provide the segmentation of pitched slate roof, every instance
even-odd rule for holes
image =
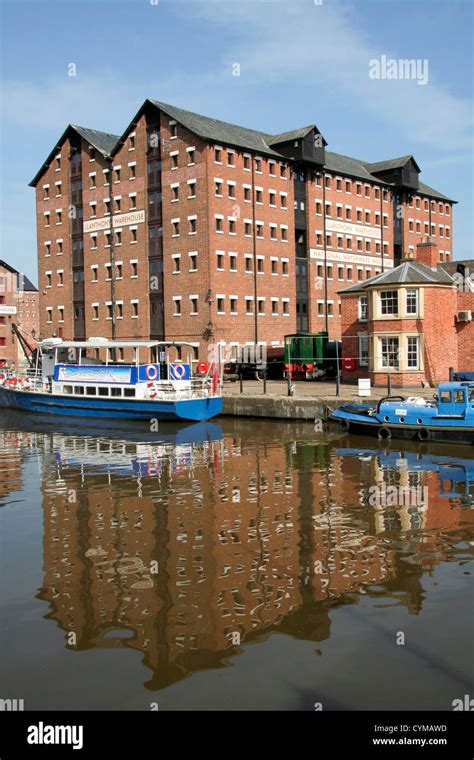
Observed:
[[[314,124],[306,127],[282,133],[276,135],[270,138],[268,142],[269,145],[272,145],[298,139],[302,139],[308,135],[312,131],[318,128]]]
[[[436,190],[431,187],[420,181],[419,182],[419,188],[418,193],[437,199],[446,201],[452,203],[458,203],[454,200]]]
[[[105,156],[110,155],[119,139],[117,135],[87,128],[76,125],[71,125],[71,128],[81,135],[85,140]]]
[[[452,285],[452,277],[445,270],[440,267],[433,269],[423,263],[415,261],[404,261],[399,266],[389,269],[382,273],[357,284],[337,292],[341,294],[347,294],[355,292],[363,291],[372,287],[405,284],[429,284],[433,285],[440,284]]]
[[[198,114],[152,99],[150,102],[195,134],[205,139],[218,143],[222,143],[258,152],[281,157],[280,154],[270,148],[268,142],[274,136],[270,134],[247,128]]]
[[[17,274],[17,288],[23,291],[38,292],[36,287],[27,276],[17,270],[12,266],[3,260],[0,260],[0,268],[5,268],[13,274]]]
[[[367,168],[373,173],[381,172],[390,170],[398,168],[403,168],[410,160],[414,162],[419,170],[418,164],[412,155],[408,155],[403,157],[395,158],[380,162],[366,164]]]
[[[367,170],[365,163],[357,159],[329,151],[325,151],[325,168],[338,174],[342,175],[346,175],[374,182],[380,185],[386,184]]]
[[[147,99],[142,106],[132,124],[149,102],[195,134],[208,141],[231,146],[282,159],[289,160],[275,149],[279,143],[294,139],[302,139],[313,129],[317,129],[315,124],[276,135],[240,126],[193,112],[153,99]],[[328,171],[384,185],[383,181],[371,172],[405,165],[408,160],[414,160],[412,155],[377,163],[372,163],[325,150],[325,167]],[[59,144],[63,141],[69,130],[73,129],[105,156],[109,156],[119,149],[125,135],[130,127],[120,136],[70,124],[30,184],[35,187],[44,169],[52,160]],[[419,182],[420,192],[430,197],[450,201],[450,199],[427,185]]]

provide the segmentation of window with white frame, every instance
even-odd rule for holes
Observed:
[[[398,336],[385,336],[379,338],[381,361],[381,367],[386,368],[399,369],[399,340]]]
[[[407,336],[407,369],[419,369],[419,340],[418,336]]]
[[[389,290],[385,291],[380,291],[380,311],[383,316],[398,316],[398,290]]]
[[[368,315],[368,299],[367,295],[363,295],[359,297],[359,321],[367,321]]]
[[[368,366],[369,352],[369,340],[367,335],[360,335],[359,338],[359,366]]]
[[[418,315],[418,298],[419,290],[416,288],[408,288],[406,292],[406,310],[407,314],[412,315]]]
[[[188,257],[189,255],[189,271],[192,272],[196,272],[197,270],[198,251],[193,251],[193,252],[189,252]]]

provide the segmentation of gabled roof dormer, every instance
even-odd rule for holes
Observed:
[[[419,176],[421,169],[412,155],[402,157],[375,163],[366,164],[368,171],[382,180],[392,185],[396,188],[411,191],[417,191],[419,187]]]

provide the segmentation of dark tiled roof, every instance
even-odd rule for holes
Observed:
[[[146,100],[140,110],[139,115],[147,103],[151,103],[195,134],[206,140],[288,160],[272,147],[287,140],[304,138],[312,129],[318,129],[313,125],[275,135],[240,126],[199,114],[156,100]],[[377,163],[372,163],[325,150],[325,167],[328,171],[384,185],[383,181],[371,172],[402,166],[410,159],[414,160],[412,155]],[[73,129],[106,156],[119,149],[123,137],[70,124],[56,145],[64,139],[69,129]],[[446,196],[420,182],[420,193],[442,200],[451,201]],[[54,156],[56,146],[30,184],[34,187],[45,168]]]
[[[375,286],[384,285],[419,284],[447,284],[452,285],[452,278],[444,269],[440,268],[434,269],[420,262],[414,261],[404,261],[398,266],[350,287],[344,289],[338,292],[343,294],[362,291]]]
[[[12,266],[3,260],[0,260],[0,268],[4,268],[13,274],[17,275],[17,288],[23,291],[37,292],[37,288],[35,286],[27,276],[21,273]]]
[[[403,157],[395,158],[380,162],[366,164],[367,168],[373,173],[381,172],[403,167],[411,160],[416,163],[412,155],[408,155]]]
[[[303,128],[281,133],[270,138],[268,142],[269,145],[274,145],[293,140],[305,138],[311,131],[318,128],[314,125],[310,125]]]
[[[365,163],[357,159],[346,156],[341,154],[325,151],[325,155],[326,161],[325,165],[326,169],[341,175],[346,175],[381,184],[385,184],[381,180],[370,173],[367,169]]]
[[[239,126],[198,114],[155,100],[151,100],[152,103],[192,132],[203,138],[218,143],[222,143],[258,152],[281,157],[280,154],[270,148],[268,142],[273,136],[267,133]]]
[[[72,129],[79,133],[85,140],[105,156],[110,155],[119,139],[119,136],[112,134],[86,128],[76,125],[71,125]]]
[[[419,180],[419,191],[418,189],[419,194],[425,195],[433,198],[456,203],[454,200],[446,196],[422,182]]]

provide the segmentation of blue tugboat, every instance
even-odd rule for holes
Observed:
[[[449,382],[438,385],[438,392],[431,401],[420,397],[387,396],[383,398],[374,406],[359,404],[346,404],[336,409],[330,414],[329,419],[337,422],[342,430],[365,434],[375,434],[380,439],[400,438],[424,441],[437,441],[467,443],[474,444],[474,382]]]
[[[178,420],[205,421],[219,414],[222,408],[222,376],[217,366],[200,362],[203,374],[192,374],[192,361],[172,360],[171,354],[180,355],[183,350],[193,350],[191,344],[179,342],[145,341],[114,341],[101,338],[92,338],[87,341],[64,341],[60,339],[51,339],[40,342],[34,358],[24,376],[18,375],[0,377],[0,407],[53,415],[89,418],[108,418],[114,420]],[[126,350],[134,355],[133,363],[128,364],[115,360],[118,353]],[[140,364],[140,351],[156,355],[156,361]]]

